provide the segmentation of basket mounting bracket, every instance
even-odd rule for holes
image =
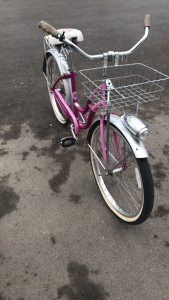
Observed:
[[[107,69],[108,57],[108,53],[103,53],[103,66],[102,64],[103,70],[103,78],[107,78]]]
[[[118,66],[119,62],[119,52],[115,52],[115,62],[114,66]]]

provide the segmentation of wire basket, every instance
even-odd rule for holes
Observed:
[[[159,100],[164,89],[165,80],[169,79],[169,76],[163,74],[145,65],[141,64],[127,64],[123,65],[107,67],[107,71],[108,79],[110,79],[112,84],[110,90],[110,99],[111,109],[123,108],[127,106],[136,105],[146,102],[157,100]],[[84,93],[86,97],[92,101],[96,105],[103,102],[103,93],[107,91],[102,89],[101,86],[103,74],[103,68],[96,68],[92,69],[81,70],[80,73],[83,77],[83,81],[82,84],[84,88]],[[99,106],[102,110],[106,110],[108,106],[104,105]]]

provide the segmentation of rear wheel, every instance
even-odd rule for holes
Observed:
[[[102,150],[100,138],[100,125],[97,124],[93,131],[91,136],[90,145],[96,154],[95,156],[91,149],[90,151],[91,164],[96,181],[103,197],[109,207],[118,218],[129,224],[139,224],[145,221],[149,216],[152,210],[154,199],[154,195],[153,182],[151,173],[148,162],[146,158],[136,158],[129,144],[121,132],[111,124],[110,126],[109,145],[109,170],[111,170],[110,175],[106,175],[105,171],[96,157],[97,155],[102,164],[105,165]],[[104,135],[106,141],[106,125],[104,125]],[[117,165],[122,159],[123,161],[121,164]]]
[[[57,103],[51,91],[51,88],[56,81],[61,75],[59,67],[54,57],[52,55],[48,57],[47,61],[46,74],[48,81],[47,86],[50,99],[55,115],[58,120],[62,125],[66,125],[66,119],[63,113]],[[57,89],[58,89],[63,98],[65,99],[66,96],[64,84],[62,80],[60,80],[55,87]]]

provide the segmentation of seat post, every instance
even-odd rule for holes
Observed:
[[[74,72],[73,62],[72,53],[72,49],[69,45],[68,47],[69,59],[69,64],[70,72]]]

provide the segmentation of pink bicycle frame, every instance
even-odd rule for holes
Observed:
[[[79,129],[83,130],[87,129],[91,126],[95,114],[103,104],[101,102],[93,106],[91,104],[92,95],[90,100],[89,98],[86,103],[85,108],[83,109],[78,105],[77,101],[75,79],[76,72],[72,72],[68,74],[65,74],[59,78],[57,80],[51,89],[56,101],[65,117],[71,119],[72,123],[74,124],[75,134],[78,135],[79,133]],[[69,78],[72,79],[71,80],[72,91],[73,99],[73,105],[74,111],[73,113],[71,109],[57,89],[55,89],[56,84],[61,80]],[[85,124],[82,123],[82,121],[77,119],[80,112],[86,120]],[[89,112],[89,115],[86,115],[87,112]],[[102,86],[98,87],[102,89]]]
[[[76,73],[74,72],[70,72],[72,73],[65,74],[59,78],[57,80],[53,86],[52,86],[51,90],[57,103],[65,117],[71,120],[74,125],[75,135],[79,135],[79,129],[83,130],[88,129],[91,125],[92,124],[95,113],[101,108],[106,107],[105,93],[106,89],[106,83],[104,82],[95,90],[94,90],[92,94],[87,101],[84,109],[82,109],[79,105],[77,101],[76,86],[75,79]],[[67,78],[71,78],[71,82],[73,101],[73,105],[74,111],[73,113],[71,109],[57,89],[55,89],[55,87],[60,80],[67,79]],[[102,114],[104,115],[100,118],[100,132],[102,152],[103,154],[105,164],[106,166],[106,151],[104,133],[104,121],[106,114]],[[118,144],[117,134],[114,131],[113,134],[115,146],[119,160],[121,160],[121,156]],[[102,92],[102,101],[101,101],[94,105],[91,105],[94,95]],[[79,113],[81,113],[86,120],[86,123],[84,124],[78,118]],[[122,167],[124,170],[124,165],[122,162]],[[89,113],[88,115],[85,113]]]

